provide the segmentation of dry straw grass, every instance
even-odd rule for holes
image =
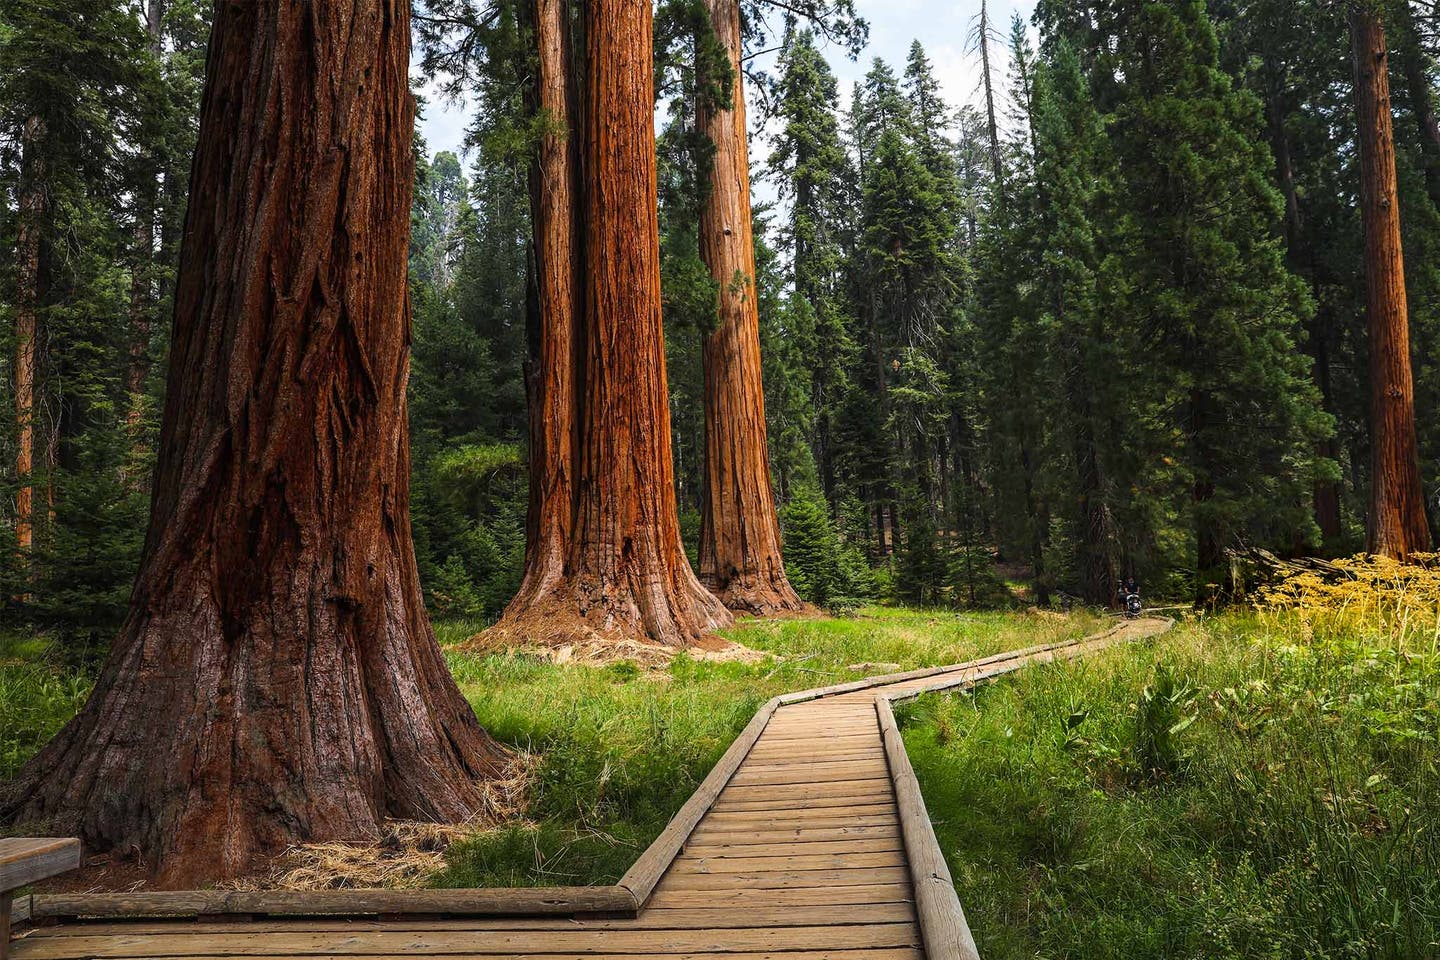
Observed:
[[[469,823],[443,824],[401,820],[387,820],[380,837],[366,841],[312,843],[294,846],[278,857],[268,873],[235,880],[226,887],[239,890],[317,890],[377,888],[410,889],[428,886],[430,879],[446,867],[445,851],[452,843],[473,837],[476,833],[524,822],[540,761],[536,754],[518,752],[505,779],[485,783],[482,806]]]

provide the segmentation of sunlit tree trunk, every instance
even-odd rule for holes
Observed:
[[[514,601],[488,638],[505,642],[592,642],[637,641],[673,647],[686,647],[732,619],[726,608],[697,580],[682,549],[675,494],[660,293],[657,176],[653,113],[652,12],[649,0],[587,0],[582,168],[584,226],[583,317],[572,347],[577,381],[573,457],[574,516],[561,579]],[[545,471],[557,469],[558,449],[546,452]]]
[[[1366,275],[1372,412],[1372,467],[1368,546],[1371,552],[1401,559],[1429,549],[1430,542],[1418,456],[1403,257],[1402,253],[1385,32],[1377,10],[1361,2],[1351,11],[1350,26],[1354,66]]]
[[[705,337],[703,347],[706,482],[699,556],[701,580],[732,610],[764,615],[803,610],[804,605],[787,580],[782,560],[780,531],[769,467],[760,344],[754,244],[752,231],[745,103],[742,72],[739,0],[706,0],[706,8],[717,38],[728,57],[734,77],[731,109],[718,109],[702,95],[697,110],[698,127],[714,145],[709,191],[699,217],[699,253],[719,286],[717,324]]]
[[[563,580],[574,524],[577,387],[577,353],[583,309],[581,266],[583,258],[580,204],[578,120],[567,0],[534,0],[532,15],[538,67],[531,93],[531,105],[547,128],[534,156],[530,180],[533,233],[534,306],[530,334],[530,355],[528,368],[530,501],[528,511],[525,574],[511,607],[521,614]]]
[[[374,837],[387,817],[459,823],[480,812],[483,781],[502,773],[507,753],[485,734],[449,674],[422,607],[409,521],[409,446],[405,396],[410,334],[406,266],[413,171],[408,5],[401,0],[357,0],[342,6],[286,0],[265,4],[231,1],[217,6],[175,303],[171,362],[149,531],[127,618],[86,707],[22,772],[0,815],[82,837],[92,852],[137,853],[159,885],[188,886],[243,873],[296,842]]]
[[[15,321],[15,415],[17,438],[16,467],[16,540],[21,553],[30,553],[34,539],[34,491],[33,480],[35,439],[38,315],[40,272],[41,230],[45,207],[45,191],[43,165],[40,155],[40,144],[45,134],[43,121],[37,116],[30,116],[24,126],[17,238]]]

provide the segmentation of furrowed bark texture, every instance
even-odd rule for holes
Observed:
[[[585,94],[573,104],[585,117],[571,135],[582,142],[579,185],[568,206],[583,213],[567,254],[563,233],[571,223],[559,182],[567,163],[558,140],[541,147],[535,202],[541,370],[531,396],[539,408],[540,462],[533,467],[531,535],[551,540],[531,545],[525,586],[481,642],[569,644],[637,642],[685,648],[732,619],[727,609],[695,578],[681,544],[674,487],[660,292],[656,159],[653,122],[652,12],[648,0],[587,0],[585,7]],[[536,95],[541,108],[553,110],[566,72],[548,34],[564,28],[563,3],[554,11],[535,8],[541,66]],[[580,316],[568,345],[571,367],[565,367],[566,310]],[[570,290],[555,273],[583,274]],[[565,538],[562,568],[550,551]]]
[[[15,324],[15,409],[17,434],[16,477],[18,484],[16,499],[16,536],[18,548],[26,554],[33,548],[34,514],[33,462],[35,445],[35,399],[40,271],[41,227],[45,206],[44,176],[38,143],[44,137],[44,123],[37,115],[26,121],[22,151],[22,181],[19,191],[19,215],[17,219],[17,244]]]
[[[1385,34],[1379,14],[1359,4],[1350,17],[1360,155],[1361,203],[1366,268],[1372,414],[1372,487],[1367,548],[1374,553],[1401,559],[1429,549],[1430,543],[1418,457],[1405,283],[1401,240]]]
[[[531,94],[533,106],[544,116],[551,129],[542,139],[533,162],[530,187],[533,232],[535,314],[529,371],[530,477],[525,571],[521,586],[507,611],[519,616],[563,580],[573,531],[575,500],[574,465],[576,446],[577,354],[583,310],[581,270],[583,259],[579,172],[578,115],[572,78],[572,52],[566,0],[535,0],[531,14],[537,49],[537,74]]]
[[[410,329],[406,266],[413,167],[408,8],[404,0],[359,0],[341,5],[279,0],[262,4],[229,0],[216,8],[176,301],[170,372],[149,532],[127,619],[91,698],[78,717],[23,770],[0,815],[78,834],[93,851],[135,852],[162,886],[187,886],[244,873],[293,842],[374,836],[386,816],[461,822],[478,812],[482,780],[502,772],[507,754],[482,731],[447,670],[422,606],[408,518],[408,436],[405,403]]]
[[[717,327],[705,337],[703,348],[706,484],[699,557],[701,580],[732,610],[761,615],[803,611],[806,607],[789,583],[783,567],[780,531],[769,469],[752,230],[745,102],[740,64],[741,46],[739,0],[706,0],[706,9],[734,72],[733,107],[727,110],[700,103],[697,123],[715,146],[709,193],[699,218],[699,253],[719,285]]]
[[[652,12],[649,0],[591,0],[587,3],[585,145],[587,255],[584,353],[580,362],[585,391],[578,464],[576,529],[571,554],[571,585],[581,613],[607,633],[616,628],[682,647],[732,620],[723,605],[698,582],[682,549],[675,498],[661,308],[657,202],[657,174],[653,118]]]

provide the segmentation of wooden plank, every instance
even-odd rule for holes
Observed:
[[[813,810],[817,812],[830,807],[843,807],[884,806],[893,808],[893,795],[876,800],[867,800],[843,796],[762,800],[741,800],[723,796],[712,809],[711,815],[722,813],[726,814],[757,811],[772,811],[776,812]],[[876,811],[863,811],[871,814]]]
[[[751,770],[742,769],[736,773],[731,782],[731,789],[752,786],[783,785],[791,784],[811,784],[818,788],[827,783],[836,782],[854,782],[867,779],[877,779],[886,775],[888,769],[883,761],[856,761],[849,763],[809,767],[801,765]]]
[[[618,885],[631,892],[637,904],[644,905],[656,885],[695,827],[705,815],[769,723],[779,705],[779,698],[773,698],[760,709],[676,815],[670,821],[657,839],[647,847],[621,878]]]
[[[743,912],[760,905],[778,907],[808,907],[820,905],[846,905],[913,901],[913,895],[908,880],[897,883],[879,883],[867,886],[839,886],[827,885],[773,889],[758,891],[743,888],[696,890],[667,888],[663,884],[652,897],[650,909],[693,906],[723,908]]]
[[[854,735],[819,735],[811,733],[792,735],[784,735],[776,734],[763,740],[764,745],[792,749],[797,745],[812,745],[832,749],[845,746],[864,745],[868,746],[878,742],[878,730]]]
[[[826,840],[804,840],[787,837],[780,841],[786,854],[797,856],[807,855],[903,851],[903,843],[896,829],[893,837],[843,837]],[[767,856],[777,849],[777,841],[757,843],[727,843],[714,839],[697,842],[693,836],[682,856],[689,858],[726,858],[743,859]]]
[[[798,826],[789,830],[761,830],[725,831],[697,830],[686,849],[693,849],[697,844],[728,848],[742,846],[761,846],[776,842],[786,842],[798,844],[864,840],[891,840],[900,838],[898,821],[885,825],[820,827]]]
[[[7,892],[75,869],[80,865],[81,845],[77,838],[0,838],[0,892]]]
[[[826,796],[839,797],[864,797],[885,799],[893,796],[888,779],[870,778],[864,779],[813,784],[738,785],[729,788],[726,794],[733,794],[734,800],[755,800],[807,798]]]
[[[51,938],[27,943],[23,956],[29,960],[55,960],[80,954],[91,957],[259,956],[278,954],[305,956],[461,954],[478,949],[492,955],[653,953],[690,954],[804,950],[823,943],[831,950],[919,946],[919,930],[912,922],[846,926],[812,926],[753,929],[646,931],[496,931],[477,938],[473,933],[448,931],[350,932],[301,932],[297,933],[190,935],[179,934]]]
[[[274,920],[254,922],[187,920],[104,922],[77,922],[38,928],[26,935],[31,939],[80,936],[195,935],[241,933],[350,932],[360,936],[368,932],[538,930],[715,930],[742,927],[839,926],[878,923],[915,922],[914,903],[900,901],[841,905],[813,905],[802,911],[786,906],[757,905],[740,912],[727,907],[647,908],[638,919],[563,920],[540,918],[474,919],[411,918],[393,920],[314,918]]]
[[[763,766],[781,762],[804,763],[884,759],[883,749],[877,736],[875,744],[848,748],[828,748],[824,745],[791,748],[775,746],[756,747],[752,750],[747,762]]]
[[[617,886],[572,887],[502,888],[462,890],[396,890],[362,889],[313,891],[240,891],[206,890],[92,894],[59,893],[33,896],[33,914],[36,918],[218,915],[230,913],[261,915],[352,915],[385,914],[515,915],[634,914],[638,905],[631,891]]]
[[[687,852],[675,861],[670,871],[677,877],[693,874],[745,873],[884,868],[905,866],[906,858],[900,850],[863,853],[840,853],[809,855],[795,855],[784,852],[786,844],[769,847],[775,853],[769,856],[730,857],[706,855],[702,852]]]
[[[840,758],[822,751],[811,751],[808,755],[793,757],[750,758],[737,770],[737,775],[749,773],[762,773],[798,769],[811,773],[822,773],[827,770],[846,769],[861,769],[886,765],[883,750],[877,737],[876,751],[870,755]]]
[[[921,793],[888,700],[878,696],[875,705],[891,764],[910,876],[916,893],[917,908],[928,960],[978,960],[978,952],[926,810]]]
[[[708,890],[715,889],[745,889],[760,890],[822,886],[837,886],[902,883],[909,879],[907,867],[887,867],[828,870],[758,871],[750,873],[668,873],[661,884],[670,889]]]
[[[795,821],[781,822],[765,820],[719,824],[702,835],[697,832],[694,836],[704,842],[711,842],[719,838],[743,836],[760,832],[773,833],[784,833],[786,828],[812,830],[881,828],[899,830],[898,814],[893,812],[883,816],[860,818],[829,818],[806,821]]]
[[[776,823],[775,829],[788,829],[820,820],[850,822],[860,826],[865,818],[884,823],[894,822],[898,814],[892,796],[879,798],[853,797],[821,798],[836,801],[822,805],[812,799],[755,801],[744,805],[733,804],[716,808],[703,822],[708,828],[723,829],[737,826],[748,828],[755,824]]]

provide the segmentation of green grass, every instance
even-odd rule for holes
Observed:
[[[0,635],[0,783],[12,776],[26,760],[60,729],[80,708],[88,695],[92,681],[88,670],[76,668],[63,660],[52,643],[46,637]]]
[[[901,669],[956,662],[1012,647],[1080,635],[1095,628],[1096,620],[1082,615],[1063,620],[1012,614],[957,614],[869,608],[848,619],[748,622],[726,632],[731,639],[775,656],[757,664],[704,662],[681,655],[663,672],[645,672],[626,662],[605,667],[555,666],[524,655],[471,656],[450,650],[450,666],[483,725],[501,740],[540,754],[530,815],[536,826],[482,834],[450,849],[449,868],[436,882],[448,886],[608,883],[616,881],[682,805],[764,701],[777,694]],[[439,629],[442,645],[460,641],[472,633],[470,625],[450,624]]]
[[[901,710],[905,740],[980,949],[985,958],[1419,958],[1440,956],[1440,678],[1432,598],[1430,612],[1408,631],[1349,618],[1330,630],[1290,614],[1235,614],[1183,627],[1152,645],[1125,647],[1072,663],[1033,667],[969,696],[929,696]]]
[[[732,639],[772,655],[755,664],[706,662],[681,655],[664,671],[645,671],[628,662],[605,666],[557,665],[526,655],[473,655],[455,648],[480,625],[455,622],[436,625],[452,671],[483,725],[501,740],[539,756],[525,825],[482,834],[450,848],[448,869],[434,881],[447,886],[604,883],[616,881],[682,805],[764,701],[777,694],[901,669],[957,662],[1004,649],[1080,635],[1097,629],[1097,618],[1080,615],[1068,618],[1007,613],[960,614],[869,607],[848,618],[743,623],[725,633]],[[78,710],[88,692],[95,665],[93,652],[69,665],[45,638],[0,638],[0,780],[11,774]]]

